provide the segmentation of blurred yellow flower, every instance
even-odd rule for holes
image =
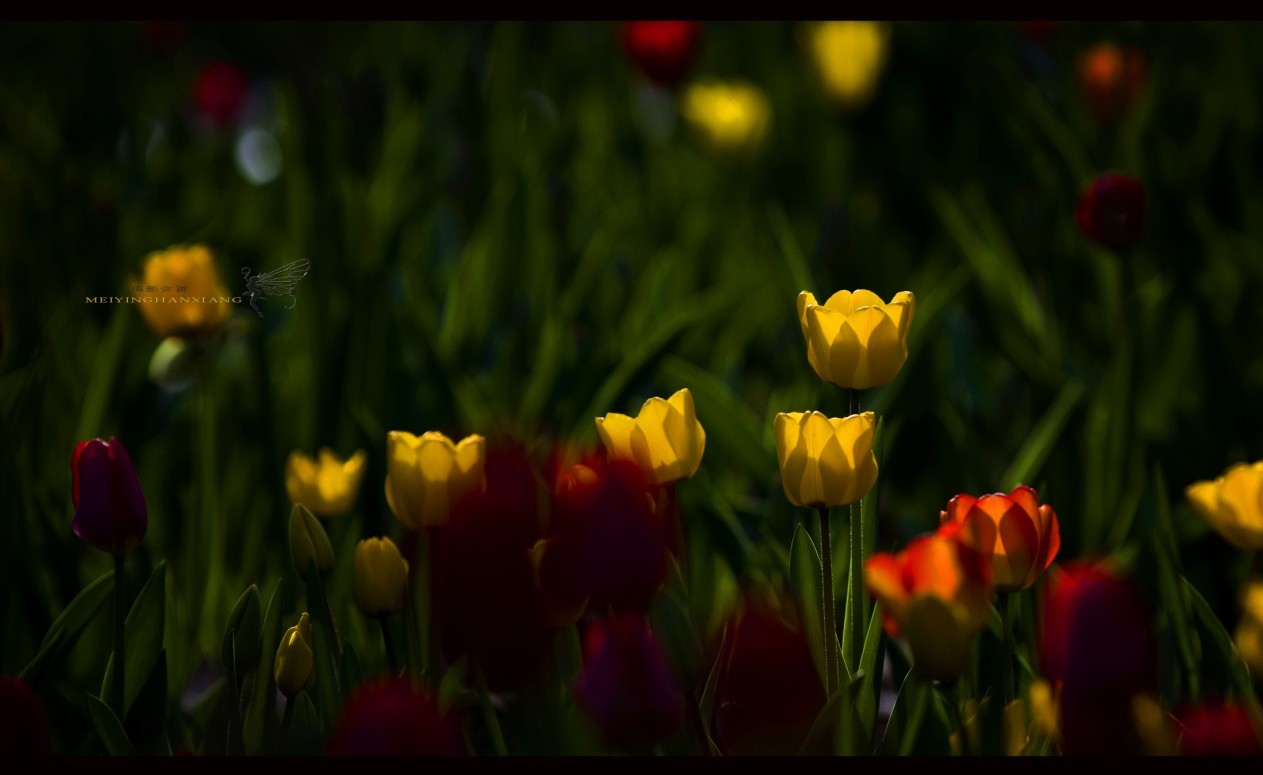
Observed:
[[[883,386],[896,376],[907,359],[907,337],[914,314],[915,298],[911,291],[898,292],[888,304],[873,292],[861,289],[853,292],[844,290],[836,292],[821,306],[812,293],[803,290],[798,296],[797,305],[801,328],[807,344],[809,363],[822,379],[843,388],[864,389]]]
[[[479,492],[484,488],[485,440],[479,435],[468,436],[457,444],[440,432],[430,431],[419,436],[403,431],[390,431],[387,440],[388,464],[385,491],[388,504],[398,520],[410,529],[448,524],[452,506],[468,494]]]
[[[228,320],[232,311],[231,293],[219,278],[213,257],[209,249],[201,244],[185,247],[176,247],[149,254],[144,261],[141,279],[132,279],[132,284],[145,286],[140,298],[152,297],[162,299],[162,303],[142,303],[138,305],[141,315],[159,337],[175,336],[187,339],[214,333]],[[185,298],[202,301],[181,301]]]
[[[1243,602],[1243,613],[1234,635],[1234,642],[1237,650],[1256,680],[1263,680],[1263,582],[1254,582],[1246,587]]]
[[[1241,549],[1252,550],[1263,549],[1263,461],[1250,464],[1238,464],[1231,467],[1221,476],[1212,481],[1199,481],[1187,487],[1185,496],[1207,522],[1227,540]]]
[[[755,85],[742,81],[709,81],[691,84],[682,96],[681,113],[707,144],[720,151],[752,151],[761,144],[767,133],[770,121],[770,107],[766,96]]]
[[[1036,678],[1029,687],[1030,729],[1032,737],[1043,740],[1050,740],[1055,743],[1059,740],[1059,691],[1055,692],[1053,687],[1046,679]]]
[[[983,754],[982,725],[982,714],[987,708],[991,698],[986,698],[980,703],[972,698],[967,701],[962,714],[964,726],[953,733],[949,740],[954,755],[961,755],[966,752],[962,747],[967,735],[969,747],[967,752],[974,755]],[[1027,714],[1025,701],[1016,698],[1003,709],[1002,723],[1004,749],[1003,754],[1007,756],[1021,756],[1027,746]]]
[[[889,29],[879,22],[865,21],[828,21],[813,26],[809,33],[809,48],[823,86],[829,97],[843,107],[852,108],[861,106],[869,100],[874,92],[887,57],[889,36]]]
[[[326,518],[344,515],[352,508],[365,469],[366,453],[360,449],[344,462],[327,448],[321,448],[318,458],[312,458],[299,451],[292,452],[288,458],[286,470],[286,486],[291,502],[305,505],[317,516]]]
[[[628,460],[636,463],[654,485],[664,486],[692,476],[698,469],[705,449],[706,433],[696,417],[693,399],[689,390],[685,387],[666,400],[654,396],[645,402],[636,418],[613,412],[595,419],[598,432],[610,459]]]
[[[788,499],[796,506],[807,508],[831,508],[850,504],[860,500],[876,482],[878,470],[873,448],[875,413],[867,412],[842,418],[829,418],[822,413],[814,411],[807,413],[779,413],[775,421],[775,439],[783,488]]]
[[[368,616],[379,617],[400,612],[404,607],[407,591],[409,566],[396,545],[389,537],[365,539],[359,542],[354,552],[354,597],[359,608]]]
[[[296,625],[289,628],[282,636],[276,655],[274,666],[274,678],[277,686],[288,699],[300,691],[309,690],[314,686],[316,675],[311,627],[308,614],[304,611]]]

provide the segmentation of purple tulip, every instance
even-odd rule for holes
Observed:
[[[96,548],[116,555],[124,553],[139,543],[147,530],[147,507],[136,471],[123,445],[112,437],[108,442],[98,439],[78,443],[72,457],[72,497],[75,507],[73,529],[78,536]]]
[[[1111,250],[1120,251],[1136,245],[1142,237],[1145,218],[1145,187],[1138,179],[1117,173],[1105,173],[1096,177],[1083,192],[1079,201],[1077,212],[1077,221],[1082,232],[1098,244]]]

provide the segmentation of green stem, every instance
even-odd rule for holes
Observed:
[[[836,642],[836,609],[834,599],[834,590],[832,566],[832,551],[830,535],[828,508],[822,506],[819,510],[821,541],[824,652],[826,660],[826,693],[831,697],[839,685],[839,672]]]
[[[863,579],[864,549],[862,519],[862,499],[850,504],[850,524],[849,528],[850,562],[848,582],[849,594],[848,607],[852,631],[850,635],[853,645],[852,656],[857,666],[862,655],[864,646],[866,623],[863,613]],[[860,391],[852,388],[849,393],[851,415],[860,414]]]
[[[292,724],[293,712],[296,699],[298,695],[297,692],[295,695],[286,697],[286,702],[281,726],[280,737],[282,744],[287,737]]]
[[[321,602],[323,605],[325,622],[329,631],[330,642],[335,659],[335,664],[339,670],[342,663],[342,653],[336,626],[332,614],[324,578],[321,574],[317,574],[319,581]]]
[[[998,598],[998,606],[1000,614],[1003,645],[1003,660],[1004,702],[1006,706],[1016,698],[1016,685],[1014,668],[1015,646],[1013,631],[1013,604],[1019,601],[1014,593],[999,593]]]
[[[120,723],[125,723],[126,716],[124,683],[125,669],[125,632],[126,610],[124,561],[124,553],[114,554],[114,613],[113,636],[113,656],[112,669],[113,673],[112,692],[108,702],[114,709]]]
[[[388,620],[386,616],[379,616],[378,620],[382,633],[388,665],[392,675],[399,673],[399,665],[395,648],[391,636],[388,625]]]

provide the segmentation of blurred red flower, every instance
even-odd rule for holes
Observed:
[[[0,754],[11,756],[51,755],[51,740],[47,717],[34,691],[24,680],[18,677],[0,676]]]
[[[1079,200],[1077,211],[1078,226],[1083,233],[1101,246],[1117,251],[1132,247],[1140,241],[1145,221],[1145,187],[1138,179],[1118,173],[1103,173],[1095,178],[1084,191]]]
[[[576,698],[611,744],[624,747],[660,741],[679,729],[683,721],[683,695],[668,665],[663,646],[651,631],[643,615],[627,612],[593,622],[584,633],[584,669],[575,688]]]
[[[629,21],[622,24],[622,43],[627,54],[649,79],[661,86],[671,86],[680,82],[687,73],[697,52],[702,23],[693,21]]]
[[[1209,700],[1196,706],[1177,708],[1173,714],[1180,736],[1180,754],[1187,756],[1252,756],[1263,755],[1263,751],[1252,723],[1245,709],[1240,704],[1229,704],[1221,700]]]
[[[764,610],[747,599],[742,609],[728,626],[729,639],[722,654],[714,704],[713,726],[716,743],[728,755],[794,755],[799,751],[825,701],[825,694],[804,635],[776,611]]]
[[[97,549],[114,554],[124,553],[138,544],[147,531],[147,507],[138,477],[131,460],[121,442],[111,438],[108,442],[98,439],[79,443],[71,456],[72,498],[75,509],[73,528],[75,534]]]
[[[669,555],[674,534],[668,516],[653,497],[653,489],[642,471],[629,461],[603,461],[593,458],[559,475],[554,491],[552,537],[540,563],[540,582],[546,594],[556,598],[575,601],[590,596],[592,605],[645,610],[664,582],[669,566]]]
[[[346,702],[334,726],[326,751],[329,756],[353,756],[464,755],[464,746],[461,730],[454,715],[442,715],[434,699],[423,690],[414,688],[408,678],[398,677],[362,684]]]
[[[1123,753],[1140,748],[1133,722],[1132,699],[1139,694],[1156,692],[1158,651],[1150,625],[1150,612],[1143,595],[1131,580],[1118,577],[1102,565],[1071,564],[1050,572],[1040,630],[1040,655],[1042,674],[1061,688],[1060,725],[1063,752],[1069,754],[1098,754]]]
[[[1145,82],[1146,68],[1145,57],[1140,50],[1132,47],[1122,48],[1113,43],[1105,42],[1092,47],[1081,54],[1078,60],[1078,76],[1089,108],[1098,119],[1104,122],[1116,121],[1129,111],[1137,101]]]
[[[203,66],[196,75],[194,87],[194,99],[198,111],[218,125],[227,125],[235,121],[243,104],[248,88],[247,78],[240,68],[228,61],[216,61]]]

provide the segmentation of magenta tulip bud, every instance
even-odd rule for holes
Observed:
[[[75,534],[97,549],[114,554],[121,554],[136,546],[147,530],[147,507],[136,471],[123,445],[112,437],[108,442],[96,439],[78,444],[72,456],[72,497],[75,508],[73,527]]]
[[[1141,239],[1145,217],[1145,192],[1143,184],[1133,177],[1115,173],[1105,173],[1096,177],[1080,197],[1077,214],[1078,225],[1085,235],[1100,245],[1112,250],[1121,250],[1134,246]]]

